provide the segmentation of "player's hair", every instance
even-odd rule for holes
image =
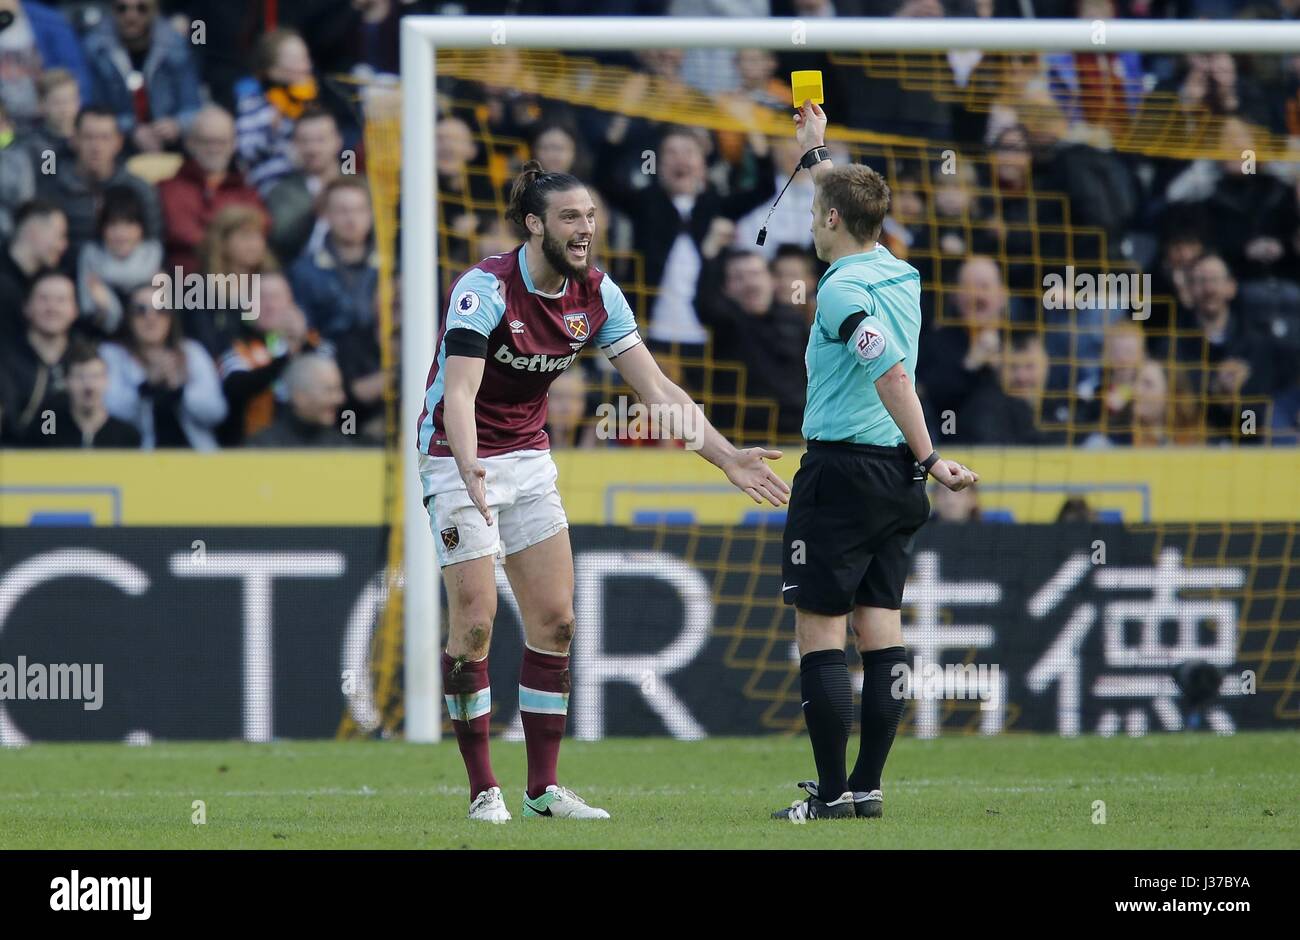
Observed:
[[[525,218],[531,214],[544,218],[550,195],[557,192],[567,191],[576,188],[583,188],[584,184],[579,179],[568,173],[546,173],[538,161],[529,159],[524,165],[513,183],[506,215],[512,221],[521,227],[525,227]]]
[[[878,237],[890,205],[890,192],[884,177],[869,167],[858,163],[835,167],[823,172],[817,182],[818,203],[822,211],[833,208],[838,211],[849,233],[860,242],[872,241]]]

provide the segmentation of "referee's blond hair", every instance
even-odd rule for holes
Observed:
[[[817,182],[817,202],[823,212],[832,208],[837,210],[850,234],[860,242],[873,241],[878,238],[890,205],[891,196],[888,185],[882,176],[870,167],[858,163],[834,167],[822,173]]]

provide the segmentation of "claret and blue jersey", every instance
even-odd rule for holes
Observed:
[[[574,363],[584,346],[594,341],[607,356],[613,358],[641,342],[633,313],[621,290],[605,273],[592,266],[583,279],[567,279],[561,291],[553,296],[537,291],[527,270],[526,244],[513,251],[484,259],[459,278],[451,290],[447,311],[438,337],[437,354],[429,374],[418,437],[420,452],[434,456],[451,456],[443,429],[443,404],[447,331],[467,328],[487,338],[484,374],[475,405],[479,457],[522,451],[548,449],[549,443],[545,430],[547,390],[551,382]]]

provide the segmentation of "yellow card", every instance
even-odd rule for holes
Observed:
[[[810,100],[815,104],[824,104],[822,71],[818,70],[803,70],[791,72],[791,81],[793,101],[793,105],[796,109],[802,106],[804,100]]]

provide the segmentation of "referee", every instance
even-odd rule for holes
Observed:
[[[927,472],[953,491],[975,484],[979,475],[934,451],[912,382],[921,323],[919,273],[877,242],[891,197],[883,177],[865,165],[832,166],[823,143],[827,119],[820,107],[807,100],[794,117],[797,138],[816,186],[812,210],[812,230],[817,256],[830,266],[818,283],[816,313],[806,352],[808,386],[803,431],[808,447],[794,480],[783,542],[783,601],[796,607],[796,636],[800,654],[801,700],[819,779],[800,783],[808,797],[772,815],[798,822],[811,819],[881,816],[881,775],[905,702],[890,692],[896,681],[895,667],[906,663],[899,615],[913,537],[930,513],[924,484]],[[846,660],[846,615],[863,662],[860,751],[851,773],[846,771],[846,748],[853,720],[853,700]]]

